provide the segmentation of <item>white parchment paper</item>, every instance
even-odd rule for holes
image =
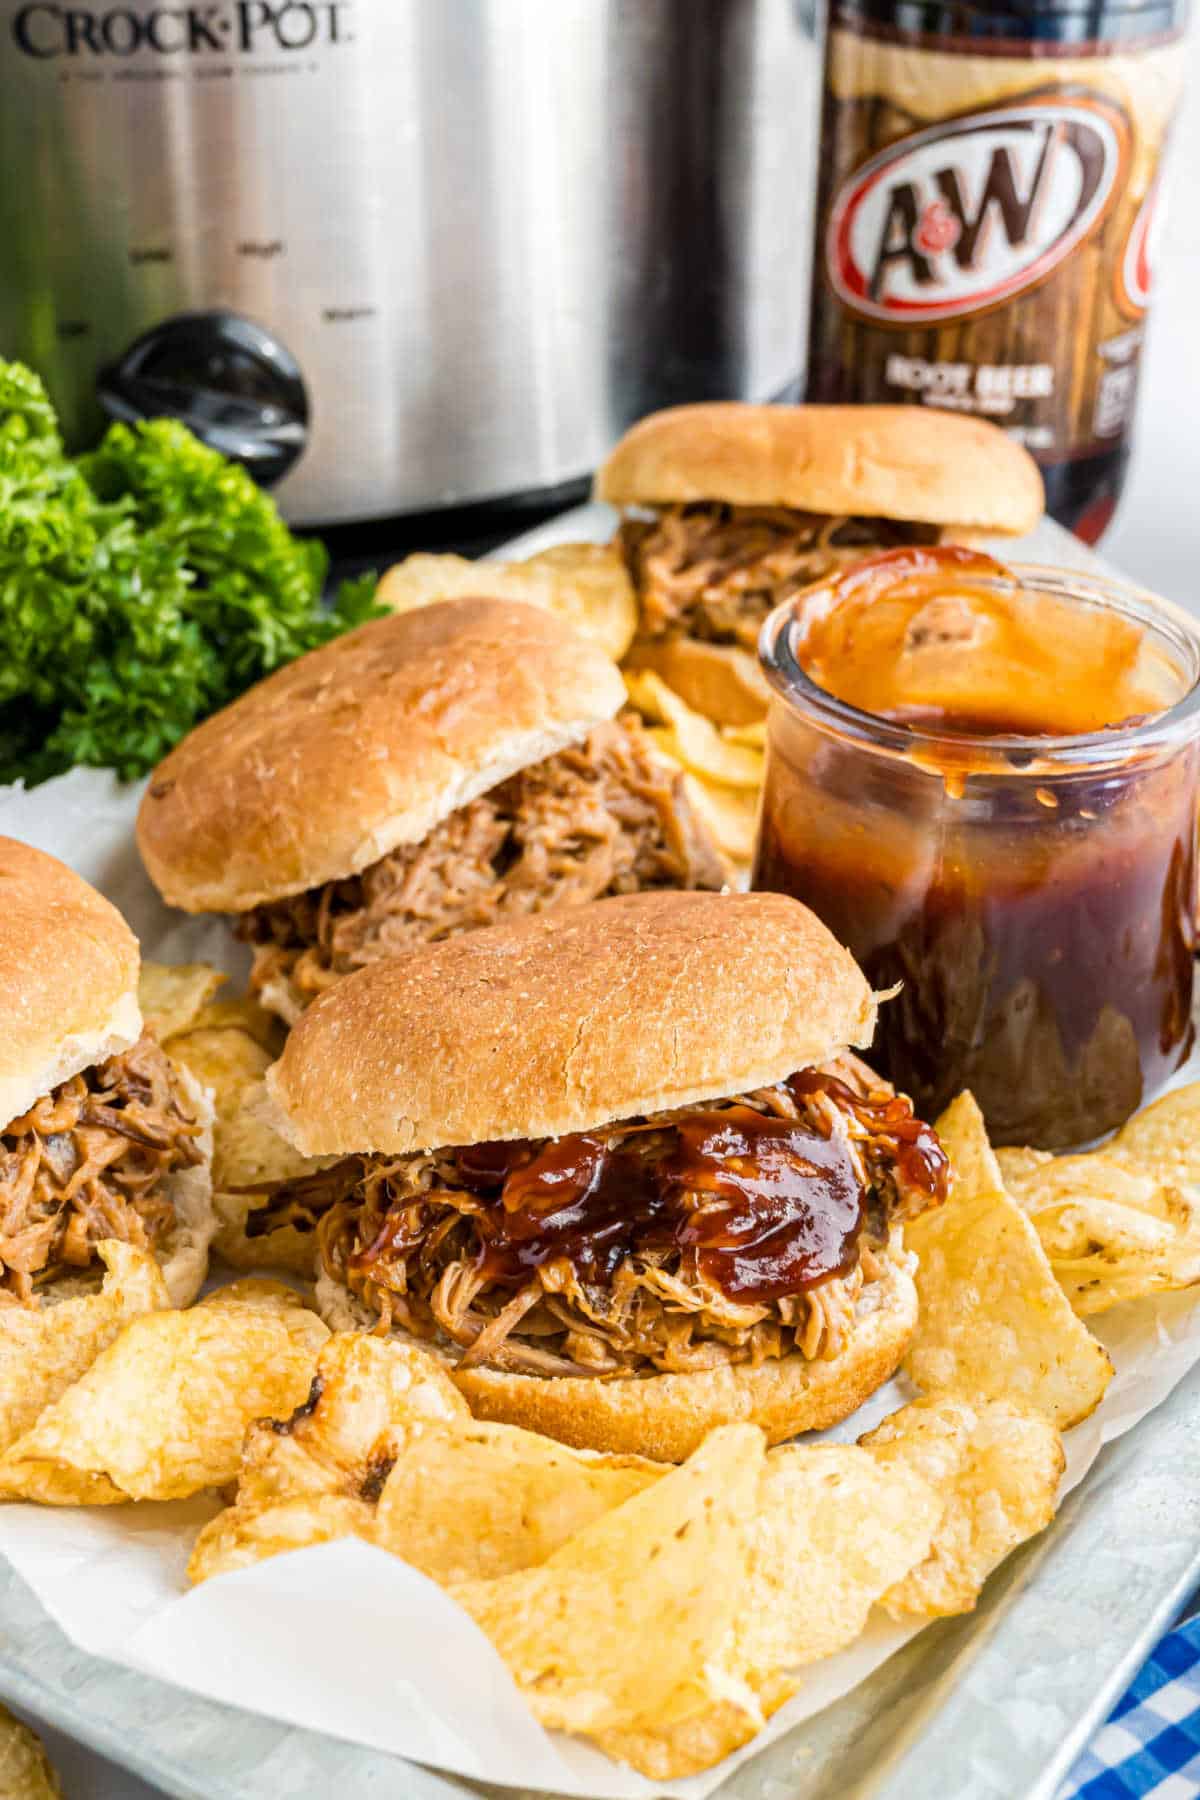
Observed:
[[[61,1628],[81,1648],[213,1699],[477,1779],[607,1800],[631,1800],[665,1792],[702,1800],[741,1761],[863,1680],[915,1633],[878,1615],[857,1645],[810,1671],[802,1689],[748,1748],[703,1776],[671,1784],[650,1783],[582,1744],[545,1732],[532,1720],[500,1659],[470,1619],[435,1585],[399,1560],[354,1539],[292,1553],[188,1591],[183,1571],[197,1530],[217,1510],[214,1501],[70,1510],[0,1505],[0,1548]],[[138,861],[131,828],[141,788],[121,787],[110,775],[80,770],[29,793],[7,790],[0,799],[0,830],[56,853],[107,894],[131,921],[147,958],[209,961],[241,979],[249,961],[221,921],[187,919],[162,907]],[[1068,1435],[1065,1492],[1082,1479],[1104,1443],[1130,1429],[1200,1360],[1200,1289],[1125,1306],[1090,1323],[1113,1357],[1117,1373],[1097,1414]],[[851,1441],[912,1395],[900,1379],[889,1384],[829,1436]]]

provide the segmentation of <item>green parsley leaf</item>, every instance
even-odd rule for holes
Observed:
[[[368,619],[380,615],[373,576],[345,583],[329,605],[321,602],[329,562],[321,545],[293,537],[272,502],[246,474],[171,420],[112,426],[96,450],[76,460],[67,457],[45,389],[28,368],[0,361],[0,782],[23,778],[30,786],[79,764],[114,768],[124,780],[143,775],[193,726],[272,670]]]

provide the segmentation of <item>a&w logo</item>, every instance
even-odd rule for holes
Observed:
[[[1040,282],[1084,240],[1106,214],[1126,165],[1129,133],[1123,113],[1101,95],[1064,98],[1060,92],[964,116],[901,138],[856,170],[835,195],[827,232],[826,252],[828,275],[838,296],[861,315],[896,324],[932,323],[986,310]]]

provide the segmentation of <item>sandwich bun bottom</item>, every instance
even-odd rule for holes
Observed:
[[[850,1415],[896,1371],[914,1334],[917,1321],[917,1296],[912,1273],[915,1259],[903,1252],[895,1231],[879,1277],[865,1284],[858,1298],[853,1328],[837,1355],[812,1361],[798,1352],[757,1365],[731,1363],[692,1373],[668,1373],[606,1380],[586,1377],[544,1377],[479,1368],[457,1370],[444,1350],[396,1331],[396,1336],[440,1357],[477,1419],[520,1426],[578,1448],[679,1463],[691,1454],[714,1427],[731,1423],[758,1424],[772,1445],[804,1432],[824,1429]],[[367,1330],[373,1322],[368,1309],[342,1284],[323,1272],[316,1286],[317,1310],[333,1330]]]

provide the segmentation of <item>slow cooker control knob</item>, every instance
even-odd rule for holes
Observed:
[[[97,386],[99,401],[110,417],[128,422],[164,416],[180,419],[202,441],[244,466],[264,488],[279,480],[303,452],[308,436],[309,406],[300,368],[292,354],[262,327],[235,314],[218,310],[177,315],[148,330],[100,374]]]

